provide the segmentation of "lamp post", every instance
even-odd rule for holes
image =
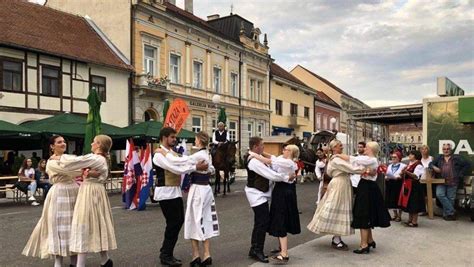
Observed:
[[[215,127],[217,130],[218,118],[218,105],[219,105],[221,100],[221,96],[217,94],[214,94],[212,98],[212,102],[214,103],[216,111],[216,122]]]

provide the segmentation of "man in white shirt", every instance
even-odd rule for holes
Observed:
[[[269,261],[263,252],[266,233],[269,225],[269,209],[268,200],[271,198],[272,186],[269,181],[280,181],[289,182],[294,180],[295,174],[289,175],[275,172],[269,167],[257,159],[253,158],[246,158],[246,167],[248,175],[245,191],[248,201],[254,212],[254,224],[251,241],[251,247],[249,252],[249,256],[261,262],[268,263]],[[259,137],[251,137],[249,143],[250,151],[257,154],[262,154],[264,149],[263,140]]]
[[[216,151],[217,151],[217,148],[222,144],[230,141],[230,138],[228,133],[226,129],[225,131],[225,126],[224,122],[219,122],[217,126],[218,126],[218,129],[215,131],[214,132],[212,136],[212,143],[213,145],[211,151],[211,155],[214,156]]]
[[[359,174],[352,174],[350,177],[352,186],[353,188],[354,196],[357,192],[357,187],[359,182],[361,178]],[[357,156],[355,157],[364,155],[366,144],[365,142],[361,141],[362,142],[359,142],[357,147],[358,153],[354,156]]]
[[[163,243],[160,252],[160,260],[162,265],[169,266],[181,266],[181,261],[177,259],[172,255],[181,229],[184,222],[184,210],[180,185],[181,181],[181,174],[185,174],[193,172],[197,170],[207,170],[208,164],[200,162],[195,165],[188,164],[184,164],[177,166],[170,163],[162,153],[156,152],[153,158],[153,162],[156,166],[156,173],[157,179],[154,197],[155,201],[159,201],[161,209],[166,220],[166,226]],[[161,143],[160,148],[167,153],[175,153],[172,149],[176,142],[176,136],[177,132],[172,128],[168,127],[163,127],[160,132],[160,137]]]

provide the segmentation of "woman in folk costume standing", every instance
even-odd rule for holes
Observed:
[[[109,201],[104,185],[108,176],[108,162],[109,152],[112,145],[112,140],[109,136],[103,135],[97,135],[94,139],[91,145],[92,154],[77,157],[62,159],[59,162],[65,172],[71,174],[73,177],[81,174],[85,170],[86,177],[80,187],[73,215],[71,227],[70,250],[74,252],[78,253],[77,265],[83,267],[86,262],[86,253],[100,253],[101,257],[101,266],[105,266],[109,267],[113,266],[113,262],[108,256],[108,251],[117,248],[115,234],[111,209]]]
[[[185,215],[184,234],[184,239],[191,239],[192,249],[192,260],[189,266],[205,266],[212,265],[212,258],[210,252],[210,238],[219,236],[219,227],[213,192],[209,182],[211,174],[215,171],[210,161],[210,155],[207,148],[209,143],[209,135],[204,132],[198,132],[195,138],[195,146],[200,150],[190,156],[177,157],[171,154],[167,154],[163,149],[158,151],[165,155],[167,160],[176,165],[182,164],[195,165],[199,162],[203,162],[208,164],[208,169],[204,171],[196,171],[191,174],[191,186],[189,190],[187,201],[187,207]],[[202,261],[201,260],[199,248],[199,242],[202,242],[204,250]]]
[[[311,222],[306,227],[311,231],[318,234],[322,233],[334,235],[332,239],[332,247],[339,250],[348,250],[347,245],[341,240],[341,236],[345,236],[354,234],[354,230],[351,226],[352,216],[352,190],[349,175],[353,173],[361,174],[365,172],[366,168],[362,166],[353,166],[348,162],[335,155],[342,154],[343,148],[341,141],[337,140],[332,140],[329,145],[334,155],[331,156],[327,167],[327,172],[332,178],[327,187],[327,191],[317,207],[316,211]]]
[[[391,155],[392,163],[388,165],[385,177],[386,181],[385,192],[385,204],[388,209],[393,209],[394,217],[391,219],[399,223],[401,220],[402,211],[399,206],[398,202],[402,185],[402,179],[401,174],[402,170],[406,167],[406,164],[400,162],[402,158],[402,153],[397,151]]]
[[[371,173],[366,172],[361,178],[360,182],[358,183],[357,192],[355,199],[353,211],[353,219],[351,226],[355,229],[360,229],[361,239],[360,248],[353,251],[354,253],[359,254],[370,253],[370,247],[375,248],[376,244],[372,235],[372,228],[377,227],[390,227],[390,216],[386,207],[385,206],[382,194],[376,182],[377,178],[377,172]],[[356,157],[350,157],[350,162],[357,166],[363,166],[375,171],[378,167],[378,161],[376,157],[379,151],[379,147],[378,142],[367,142],[364,152],[364,154]],[[340,156],[344,159],[348,159],[344,156]]]
[[[272,192],[270,211],[270,224],[268,232],[271,236],[278,237],[280,246],[279,255],[273,256],[272,261],[279,263],[286,263],[289,261],[288,250],[288,239],[287,234],[290,233],[294,235],[301,233],[296,191],[295,183],[276,182]],[[299,155],[299,148],[295,145],[287,145],[283,150],[283,155],[276,157],[269,154],[270,158],[266,158],[253,152],[249,152],[250,157],[254,157],[266,164],[271,166],[274,171],[285,174],[296,174],[298,168],[297,163]]]
[[[426,212],[424,195],[423,192],[423,185],[421,185],[419,181],[424,174],[424,168],[421,162],[422,157],[420,151],[413,150],[410,151],[408,156],[410,161],[407,167],[402,170],[401,174],[403,179],[403,183],[400,194],[399,203],[403,211],[409,213],[409,220],[405,224],[406,226],[411,227],[418,227],[418,213],[422,212]]]
[[[49,139],[49,143],[52,155],[48,161],[46,167],[46,171],[50,178],[52,185],[45,200],[42,215],[31,235],[22,253],[27,256],[31,256],[43,258],[55,257],[54,267],[58,267],[62,266],[63,258],[69,256],[71,257],[71,265],[75,265],[77,258],[70,249],[70,235],[73,212],[78,192],[78,187],[72,175],[65,174],[63,168],[60,164],[60,160],[76,156],[65,155],[66,145],[64,138],[58,135],[54,135]]]

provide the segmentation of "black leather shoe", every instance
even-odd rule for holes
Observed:
[[[171,266],[175,267],[183,265],[182,264],[179,260],[179,263],[175,258],[171,257],[169,258],[161,258],[160,261],[162,265],[167,266]]]
[[[191,262],[190,263],[190,267],[197,267],[201,266],[201,259],[202,258],[198,257],[196,258]]]
[[[358,254],[369,254],[370,250],[370,246],[368,246],[364,248],[360,248],[352,251],[355,253]]]
[[[375,249],[376,248],[376,244],[375,241],[371,241],[373,242],[368,243],[368,247],[371,247]]]
[[[252,250],[249,252],[249,256],[254,259],[261,262],[265,263],[269,263],[269,261],[267,257],[265,256],[263,252],[259,251]]]
[[[113,261],[110,259],[108,259],[106,263],[103,265],[100,266],[102,267],[113,267]]]
[[[206,258],[201,264],[201,266],[208,266],[212,265],[212,258],[210,257]]]
[[[172,259],[177,262],[177,263],[182,264],[182,261],[181,260],[176,258],[173,256],[172,255]]]

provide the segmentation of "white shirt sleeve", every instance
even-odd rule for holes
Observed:
[[[219,143],[216,139],[216,134],[217,130],[213,132],[212,139],[212,143],[214,144],[218,144]]]
[[[421,163],[419,166],[418,164],[413,173],[416,175],[417,175],[418,179],[420,179],[423,175],[425,171],[425,169]]]
[[[284,174],[278,173],[274,171],[258,160],[254,159],[251,159],[248,164],[248,168],[263,177],[269,180],[277,182],[289,182],[289,176],[288,174]]]
[[[175,155],[172,153],[167,153],[166,155],[166,159],[172,164],[195,164],[198,162],[191,156],[185,156],[187,155],[179,156]]]
[[[297,167],[296,163],[289,159],[288,159],[281,157],[276,157],[272,155],[271,159],[272,161],[272,165],[273,169],[279,169],[290,170],[294,173],[297,169]]]
[[[230,141],[230,136],[228,130],[226,133],[226,139],[229,143]]]
[[[316,163],[315,170],[315,174],[319,181],[320,179],[321,181],[322,173],[320,169],[325,167],[325,165],[322,161],[318,160]]]
[[[194,165],[189,164],[175,165],[169,162],[166,157],[165,157],[160,153],[155,153],[153,159],[153,163],[161,168],[165,169],[174,173],[178,175],[190,173],[196,171],[196,166]]]
[[[364,166],[369,166],[373,164],[374,164],[374,158],[373,158],[363,155],[364,156],[359,156],[353,157],[355,156],[350,156],[350,163],[353,164],[355,163],[356,164]]]

